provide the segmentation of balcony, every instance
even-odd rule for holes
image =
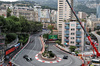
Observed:
[[[81,43],[81,40],[80,39],[76,39],[77,44],[78,43]]]
[[[69,26],[66,26],[65,29],[69,29]]]
[[[66,23],[64,24],[68,24],[70,23]]]
[[[65,31],[65,34],[69,34],[69,31]]]
[[[81,34],[81,31],[76,31],[76,34]]]
[[[65,37],[69,37],[69,35],[65,35]]]
[[[81,27],[79,26],[75,27],[78,29],[81,29]]]
[[[77,47],[81,47],[81,45],[80,44],[76,44]]]
[[[81,36],[76,36],[76,38],[81,38]]]
[[[77,23],[78,25],[80,24],[78,23]]]
[[[65,39],[66,42],[69,42],[69,39]]]

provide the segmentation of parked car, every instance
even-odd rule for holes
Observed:
[[[69,56],[65,55],[64,54],[63,59],[68,59],[68,57]]]
[[[24,55],[23,58],[27,60],[25,61],[32,61],[32,58],[29,58],[28,55]]]

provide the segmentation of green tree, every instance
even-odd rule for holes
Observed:
[[[15,16],[9,16],[8,18],[12,19],[13,21],[18,22],[19,20],[20,19]]]
[[[57,40],[56,43],[61,44],[61,41]]]
[[[5,26],[6,24],[6,19],[2,16],[0,16],[0,26]]]
[[[11,42],[17,38],[17,35],[14,33],[10,33],[6,34],[6,44],[10,43]]]
[[[55,28],[51,25],[48,25],[48,30],[49,28],[52,34],[52,29]]]
[[[5,28],[7,28],[7,32],[14,32],[15,28],[15,23],[12,19],[8,18],[6,18],[7,24],[6,23]]]
[[[15,22],[15,25],[14,32],[21,32],[22,28],[21,27],[21,23],[19,22]]]
[[[76,46],[70,46],[69,48],[71,52],[74,52],[76,48]]]
[[[7,17],[10,17],[11,15],[11,11],[8,6],[7,13]]]

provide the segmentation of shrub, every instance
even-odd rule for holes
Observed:
[[[62,43],[58,40],[57,39],[56,43],[60,44]]]
[[[55,55],[52,51],[48,51],[50,56],[50,57],[54,57]]]
[[[49,34],[44,34],[43,37],[44,38],[48,39]]]
[[[70,46],[69,48],[71,52],[74,52],[76,48],[76,46]]]
[[[51,51],[44,51],[44,53],[42,53],[43,56],[48,58],[52,58],[56,55]]]
[[[80,52],[76,51],[75,50],[75,54],[78,54]]]

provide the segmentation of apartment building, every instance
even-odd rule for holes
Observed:
[[[0,7],[0,16],[4,16],[6,19],[7,15],[7,8],[12,6],[12,4],[2,4]]]
[[[72,20],[68,22],[63,22],[62,25],[62,44],[70,46],[70,45],[75,46],[76,46],[78,50],[82,50],[83,52],[84,48],[84,31],[83,30],[77,21],[73,20]],[[83,27],[84,26],[84,22],[82,22]]]
[[[41,10],[42,9],[40,5],[36,4],[33,6],[34,10],[34,21],[40,22],[40,18]]]
[[[43,22],[42,25],[43,23],[43,28],[48,28],[48,25],[52,25],[55,29],[57,27],[56,23],[50,22]]]
[[[7,11],[6,13],[7,10],[6,7],[0,7],[0,16],[4,16],[6,19],[7,15]]]
[[[97,6],[96,17],[99,18],[100,18],[100,5]]]
[[[40,22],[50,22],[50,9],[41,9],[40,20]]]
[[[87,14],[84,12],[78,12],[78,17],[81,19],[86,19],[88,15],[89,14]]]
[[[90,28],[92,32],[93,31],[94,31],[96,27],[97,29],[97,26],[100,26],[100,18],[96,18],[96,15],[92,14],[91,13],[90,17],[88,17],[86,26],[88,31],[89,31]]]
[[[50,22],[50,9],[42,9],[40,5],[36,4],[34,7],[34,14],[35,18],[34,16],[35,20],[35,21],[42,22]]]
[[[57,22],[57,11],[55,10],[51,10],[50,17],[50,21],[53,22]]]
[[[12,10],[11,15],[13,15],[17,17],[22,16],[24,16],[27,20],[32,21],[34,20],[34,9],[31,7],[24,7],[14,6]]]
[[[58,0],[58,8],[57,21],[57,25],[58,33],[58,37],[61,38],[62,36],[62,24],[64,21],[68,21],[67,20],[72,18],[72,14],[71,10],[66,1],[67,0]],[[69,1],[73,7],[72,3],[73,5],[73,0],[69,0]]]

